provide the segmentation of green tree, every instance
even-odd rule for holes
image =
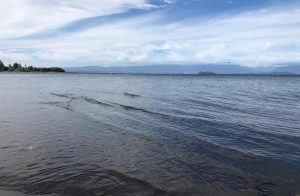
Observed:
[[[13,66],[14,69],[22,68],[21,64],[18,63],[14,63]]]
[[[6,70],[10,72],[14,71],[14,69],[12,65],[10,63],[8,66],[8,70]]]
[[[28,72],[33,72],[34,71],[34,67],[32,66],[30,66],[27,68]]]
[[[0,60],[0,72],[5,71],[6,71],[6,68],[2,60]]]
[[[4,71],[15,72],[65,72],[65,70],[63,69],[58,67],[42,68],[30,66],[25,65],[24,68],[21,64],[17,63],[12,64],[14,65],[9,64],[7,68],[1,60],[0,61],[0,72]]]

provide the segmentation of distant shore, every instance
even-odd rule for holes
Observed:
[[[77,72],[57,71],[8,71],[0,71],[0,73],[7,74],[34,74],[51,73],[56,74],[54,73],[69,74],[75,74],[82,75],[86,74],[97,75],[128,75],[155,76],[182,76],[203,77],[214,77],[225,76],[223,77],[230,76],[237,76],[235,77],[247,76],[251,77],[252,76],[257,76],[266,77],[264,76],[271,77],[280,77],[284,76],[291,77],[300,77],[300,74],[288,73],[252,73],[234,74],[236,73],[230,74],[208,74],[188,73],[117,73],[108,73],[102,72],[104,73],[98,72]]]
[[[109,73],[111,72],[69,72],[67,71],[64,73],[69,74],[94,74],[113,75],[160,75],[179,76],[220,76],[294,76],[299,77],[300,75],[300,74],[288,73],[241,73],[221,74],[217,73],[213,74],[208,74],[190,73],[129,73],[115,72]]]
[[[22,65],[18,63],[14,63],[13,65],[9,64],[8,66],[5,66],[3,62],[0,59],[0,72],[64,72],[66,71],[62,68],[58,67],[42,67],[26,66],[27,65],[23,66]]]

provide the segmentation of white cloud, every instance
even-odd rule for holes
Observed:
[[[11,38],[17,36],[22,36],[46,30],[57,28],[65,24],[84,18],[98,16],[121,12],[131,8],[147,9],[154,6],[150,4],[145,0],[83,0],[44,0],[40,1],[34,0],[0,0],[0,7],[1,18],[0,23],[0,38]]]
[[[174,3],[176,1],[174,0],[164,0],[165,3],[170,4]]]
[[[127,63],[140,63],[144,64],[151,63],[180,62],[190,63],[199,62],[209,63],[229,61],[251,66],[268,65],[283,62],[300,61],[300,8],[277,10],[273,9],[250,12],[232,16],[217,17],[204,21],[199,18],[163,24],[159,23],[164,19],[164,13],[156,12],[151,14],[119,21],[112,24],[107,24],[97,27],[84,30],[74,33],[41,40],[14,40],[2,39],[0,48],[15,48],[22,49],[18,54],[25,56],[19,60],[33,62],[37,60],[50,63],[75,62],[87,65],[91,62],[97,62],[101,65],[106,64],[119,63],[123,65]],[[101,13],[119,11],[128,6],[146,8],[151,6],[144,1],[132,1],[128,2],[120,0],[101,8]],[[81,15],[77,13],[75,5],[80,5],[75,3],[67,7],[69,1],[62,1],[64,9],[70,9],[69,13],[76,13],[76,17],[86,17],[98,12],[87,5],[78,11]],[[0,55],[11,59],[16,56],[16,52],[1,52]],[[34,32],[52,27],[38,24]],[[10,23],[4,24],[13,26],[11,31],[15,30],[17,35],[20,30]],[[14,34],[3,33],[1,30],[0,37],[9,37]],[[63,21],[64,23],[75,19],[68,15]],[[35,52],[24,53],[25,48],[33,48]],[[36,20],[36,24],[48,19]],[[96,1],[89,0],[84,2],[96,3]],[[60,22],[54,22],[57,27]],[[63,14],[58,11],[58,15]]]

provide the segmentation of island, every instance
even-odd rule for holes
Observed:
[[[2,60],[0,60],[0,72],[64,72],[66,71],[62,68],[56,67],[42,67],[26,66],[27,65],[23,66],[22,65],[18,63],[14,63],[13,65],[10,64],[7,66],[6,67]]]
[[[199,72],[198,75],[217,75],[217,74],[213,72],[206,71],[204,72]]]

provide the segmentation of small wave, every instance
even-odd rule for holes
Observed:
[[[51,95],[64,98],[72,98],[70,96],[73,94],[61,94],[55,93],[51,93]]]
[[[88,171],[86,170],[84,171],[79,171],[76,173],[70,173],[66,172],[65,175],[52,175],[51,178],[43,181],[35,181],[35,183],[25,184],[25,191],[32,194],[36,194],[55,193],[62,196],[85,196],[108,195],[151,195],[166,195],[167,192],[143,180],[136,178],[128,176],[126,174],[113,170],[106,170],[98,171],[92,170]]]
[[[38,104],[46,105],[50,105],[58,107],[69,111],[73,111],[68,103],[66,107],[64,104],[66,103],[60,102],[51,101],[49,102],[41,102]]]
[[[115,103],[117,105],[126,110],[131,111],[138,111],[150,114],[160,115],[163,116],[167,116],[165,115],[160,113],[149,111],[144,109],[131,106],[121,104]]]
[[[82,97],[86,102],[94,104],[101,105],[109,107],[111,107],[113,106],[107,103],[101,102],[91,98],[86,97]]]
[[[55,105],[63,102],[50,101],[48,102],[41,102],[38,104],[51,105]]]
[[[9,191],[0,190],[0,195],[3,196],[29,196],[31,195],[27,195],[22,193]],[[51,194],[49,195],[42,195],[45,196],[59,196],[55,194]],[[42,196],[41,194],[40,196]]]
[[[0,149],[5,150],[6,149],[13,148],[15,146],[4,146],[0,148]]]
[[[52,93],[50,94],[58,97],[63,98],[69,99],[65,102],[53,101],[45,102],[41,102],[38,104],[51,105],[65,109],[71,111],[73,111],[71,107],[72,101],[80,99],[85,101],[86,102],[93,104],[100,105],[108,107],[113,107],[113,106],[107,103],[96,100],[95,99],[83,96],[78,97],[72,96],[74,94],[64,94]]]
[[[124,95],[128,97],[134,98],[141,97],[141,96],[137,94],[133,94],[125,92]]]

